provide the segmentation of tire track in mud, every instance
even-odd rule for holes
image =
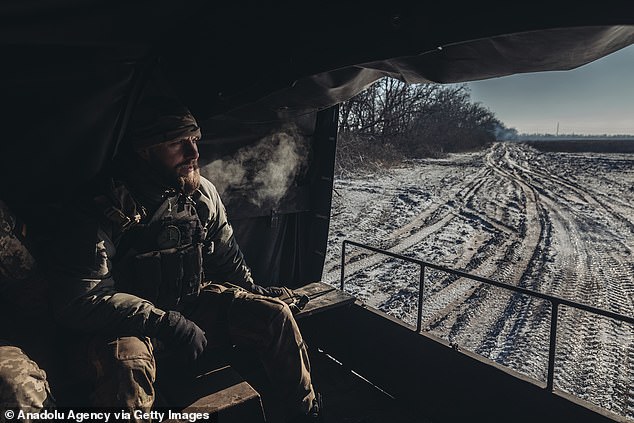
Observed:
[[[421,241],[447,229],[450,224],[456,220],[465,221],[477,220],[486,230],[494,234],[496,228],[501,232],[513,232],[514,229],[500,223],[494,219],[490,219],[486,216],[475,216],[472,209],[465,205],[470,203],[487,179],[483,177],[491,173],[485,169],[477,174],[467,186],[459,191],[453,198],[445,202],[425,211],[408,224],[398,229],[390,234],[388,248],[391,252],[402,253],[414,249]],[[384,265],[384,261],[391,261],[382,256],[366,253],[358,249],[355,254],[351,254],[346,266],[347,279],[352,279],[360,274],[364,276],[369,272],[374,271]],[[382,295],[378,291],[373,292],[373,303],[381,307],[391,307],[394,302],[404,303],[404,295],[411,301],[417,302],[418,284],[418,277],[409,277],[416,282],[411,285],[411,289],[407,292],[400,291],[393,295]],[[456,278],[450,276],[445,278],[435,285],[448,288],[444,291],[452,291],[441,295],[449,298],[453,297],[452,303],[461,302],[471,294],[475,285],[469,281],[465,284],[455,283]],[[482,263],[483,252],[491,248],[492,243],[488,242],[478,249],[456,257],[457,261],[442,264],[455,268],[475,268],[474,263]],[[360,286],[352,291],[356,293],[364,286]],[[498,263],[491,263],[489,267],[494,268]],[[424,257],[419,257],[427,261],[431,261]]]
[[[456,210],[460,208],[460,204],[464,204],[483,183],[482,175],[486,171],[482,170],[473,176],[466,186],[456,193],[454,197],[441,203],[434,204],[414,217],[406,224],[397,228],[385,236],[384,241],[380,247],[395,253],[403,253],[415,246],[420,240],[428,237],[444,227],[459,214]],[[374,254],[355,248],[354,250],[346,254],[346,274],[349,279],[360,271],[370,269],[384,261],[386,257]],[[333,280],[339,276],[341,262],[333,261],[326,264],[324,272],[324,279]]]
[[[556,205],[565,204],[569,212],[575,212],[581,216],[590,208],[596,214],[598,207],[603,208],[609,216],[625,227],[630,227],[629,223],[634,216],[634,209],[631,205],[627,206],[627,210],[624,214],[614,212],[615,204],[625,207],[629,204],[618,197],[610,197],[604,192],[593,190],[588,187],[581,187],[579,183],[570,181],[572,169],[566,169],[561,166],[551,169],[552,165],[557,159],[540,160],[536,151],[526,147],[522,148],[507,149],[505,156],[509,158],[510,167],[521,170],[525,174],[527,174],[531,184],[540,191],[540,194],[548,196]],[[526,164],[519,164],[520,161],[526,163],[530,160],[536,161],[541,164],[537,169],[527,168]],[[561,190],[554,195],[553,187],[566,187],[571,193]],[[562,169],[568,175],[564,176],[556,175],[557,171],[561,173]],[[606,198],[610,200],[609,204],[599,198]],[[583,199],[579,208],[579,202],[574,198]],[[519,157],[511,157],[512,154]],[[564,198],[560,198],[562,193]],[[634,165],[634,159],[631,164]]]
[[[546,171],[542,168],[538,168],[532,169],[518,162],[523,158],[511,157],[513,153],[517,156],[522,155],[526,164],[530,159],[527,155],[527,150],[515,149],[512,153],[507,149],[505,155],[508,159],[508,163],[513,167],[517,168],[526,175],[533,176],[534,185],[540,184],[544,195],[550,195],[554,201],[563,202],[550,194],[553,190],[545,187],[544,180],[552,186],[564,187],[571,192],[561,191],[566,197],[565,199],[567,203],[580,203],[587,207],[595,208],[599,207],[603,208],[606,212],[623,225],[630,232],[634,233],[634,208],[628,206],[618,198],[607,198],[612,202],[617,204],[611,205],[604,199],[599,199],[606,196],[600,192],[593,192],[588,189],[583,187],[564,176],[560,176],[551,170]],[[619,208],[619,212],[614,210]]]
[[[451,266],[469,271],[476,271],[483,276],[491,277],[495,274],[502,275],[504,281],[512,277],[513,269],[506,263],[520,261],[532,256],[537,240],[532,234],[525,238],[526,227],[535,227],[538,223],[535,209],[523,214],[529,215],[528,222],[523,222],[521,229],[513,228],[485,215],[478,215],[477,219],[495,235],[471,253],[458,258]],[[477,212],[469,205],[485,183],[491,184],[491,177],[496,173],[508,176],[507,172],[491,164],[476,174],[463,189],[458,192],[453,199],[423,212],[419,217],[391,234],[395,237],[409,232],[411,235],[400,239],[390,250],[396,252],[402,252],[416,245],[420,240],[446,228],[450,221],[457,217],[466,220],[474,220]],[[472,297],[476,291],[481,289],[480,284],[466,280],[457,280],[450,276],[435,285],[442,288],[425,299],[424,320],[427,325],[433,327],[436,321],[443,320],[449,312]],[[361,258],[355,262],[352,253],[347,266],[349,278],[353,277],[360,272],[366,272],[381,262],[383,257],[358,253]],[[520,188],[529,198],[528,207],[535,203],[534,194],[524,183]],[[503,247],[507,260],[501,260],[495,253]],[[449,214],[445,213],[450,207],[454,209]],[[494,180],[493,187],[499,186]],[[527,243],[529,252],[525,253]],[[415,228],[422,228],[415,232]]]
[[[515,263],[531,256],[539,237],[535,237],[532,232],[526,237],[526,228],[538,225],[535,208],[529,211],[523,213],[528,216],[528,222],[523,222],[522,228],[516,229],[500,223],[495,219],[480,215],[478,218],[494,235],[476,251],[458,258],[457,262],[452,263],[452,267],[472,271],[484,276],[492,277],[495,273],[500,274],[507,280],[512,276],[513,268],[506,263]],[[425,300],[423,318],[426,325],[433,328],[438,322],[447,320],[447,316],[461,304],[472,301],[475,293],[481,291],[482,287],[478,283],[467,280],[458,280],[454,277],[449,276],[434,285],[442,287],[433,291]],[[494,172],[503,172],[503,176],[509,176],[498,168],[490,166],[476,176],[480,179],[473,180],[451,200],[446,203],[451,203],[456,208],[452,216],[447,216],[418,232],[416,237],[409,237],[392,250],[404,250],[416,244],[419,239],[447,228],[448,223],[456,217],[466,220],[474,220],[474,210],[468,206],[474,199],[485,183],[489,183]],[[370,256],[364,261],[360,261],[350,274],[354,275],[356,269],[367,269],[381,261],[381,257]],[[521,189],[529,199],[526,203],[530,209],[535,204],[534,193],[524,184]],[[501,260],[495,252],[501,249],[505,251],[506,260]],[[408,225],[402,233],[415,225]],[[460,199],[460,204],[453,204],[456,199]],[[453,313],[455,320],[461,315]],[[385,305],[390,306],[390,302],[386,300]],[[416,293],[410,292],[411,298]],[[439,207],[431,212],[439,211]]]
[[[623,197],[612,197],[595,185],[579,182],[593,173],[574,176],[575,163],[569,158],[562,164],[554,154],[548,155],[519,144],[496,144],[481,158],[486,166],[461,180],[449,180],[463,185],[442,202],[437,201],[387,233],[385,246],[400,253],[412,252],[424,260],[629,315],[634,314],[634,227],[634,209],[626,199],[634,199],[633,189],[622,185],[608,191],[623,193]],[[508,293],[501,289],[429,271],[427,275],[423,311],[424,326],[437,335],[537,379],[545,380],[551,305],[545,301]],[[555,381],[557,387],[624,416],[634,418],[634,327],[564,307],[560,310]],[[411,274],[412,283],[395,283],[377,289],[379,307],[411,323],[415,320],[418,274]],[[399,269],[389,263],[383,274],[377,269],[383,258],[350,251],[347,281],[364,274],[366,283],[372,278],[389,280]],[[427,259],[436,244],[456,242],[462,229],[464,248],[441,247],[441,262]],[[339,276],[339,261],[333,261],[329,270]],[[364,286],[359,285],[353,289],[363,292]]]
[[[623,292],[620,281],[632,281],[632,272],[623,266],[622,260],[616,260],[600,245],[587,242],[584,235],[588,233],[577,223],[585,218],[567,205],[573,197],[582,198],[583,204],[596,211],[601,208],[619,222],[622,218],[601,202],[591,193],[569,184],[561,184],[559,189],[574,191],[563,200],[543,187],[535,197],[539,201],[543,216],[550,215],[559,221],[557,225],[567,229],[558,233],[568,238],[567,247],[558,249],[563,271],[559,277],[555,276],[553,286],[560,296],[627,314],[632,312],[632,301],[631,290]],[[556,381],[557,385],[580,397],[623,414],[631,413],[626,406],[633,403],[632,391],[627,382],[628,376],[613,372],[614,368],[603,364],[613,362],[616,351],[608,346],[606,339],[616,340],[621,338],[608,320],[576,310],[568,310],[566,317],[569,323],[560,329],[558,340],[558,361],[557,374]],[[535,333],[541,333],[540,363],[545,363],[547,355],[547,330],[550,313],[547,306],[540,306],[536,315],[527,318],[529,300],[516,297],[516,301],[509,301],[504,311],[499,314],[500,318],[491,326],[484,337],[479,337],[465,329],[465,334],[470,345],[480,345],[476,351],[497,361],[541,379],[545,377],[545,366],[541,372],[535,369],[517,368],[517,363],[523,363],[527,357],[535,353]],[[480,326],[484,323],[479,309],[485,309],[489,315],[494,315],[495,302],[486,298],[486,288],[474,288],[474,296],[468,299],[451,327],[449,338],[461,342],[462,327],[473,329],[475,319]],[[507,150],[504,155],[506,168],[514,170],[510,173],[489,160],[499,172],[519,182],[525,188],[523,183],[525,167],[517,166]],[[544,172],[530,172],[531,184],[546,186],[542,178],[552,178],[548,182],[561,182],[561,178],[554,178]],[[593,266],[593,257],[609,257],[602,267]],[[517,356],[510,362],[506,351],[514,351]],[[523,332],[528,336],[519,336],[525,326],[534,329]],[[607,286],[596,286],[599,280]],[[531,261],[538,257],[534,254]],[[510,330],[503,330],[510,325]],[[621,358],[630,357],[622,354]]]
[[[591,242],[587,239],[588,229],[581,226],[585,217],[569,207],[570,202],[562,200],[544,190],[540,190],[541,205],[551,217],[559,221],[557,226],[567,228],[558,232],[560,237],[567,237],[566,243],[569,248],[559,248],[561,267],[563,277],[554,276],[554,287],[560,296],[619,312],[626,315],[632,312],[631,290],[622,291],[623,282],[632,281],[632,271],[623,265],[622,260],[617,260],[609,254],[604,245]],[[625,389],[627,377],[614,372],[614,367],[604,365],[613,361],[616,350],[608,345],[610,339],[614,345],[620,337],[611,321],[577,310],[567,310],[567,325],[560,325],[560,333],[558,337],[558,359],[565,364],[558,364],[556,383],[573,394],[605,407],[627,412],[624,403],[632,402],[630,387]],[[618,221],[621,217],[612,213],[610,208],[595,200],[596,196],[592,193],[564,183],[564,187],[589,203],[594,212],[602,210]],[[531,172],[534,184],[542,181],[535,181],[535,176],[550,179],[553,173]],[[594,266],[594,257],[603,257],[603,266]],[[526,351],[526,344],[514,345],[515,351]],[[610,233],[606,233],[607,238],[611,240],[610,247],[614,248],[615,239]],[[505,156],[512,167],[516,164],[506,151]],[[547,322],[546,313],[542,312],[541,321]],[[543,350],[542,357],[546,357],[547,351]],[[561,178],[551,178],[557,182]],[[520,352],[519,363],[523,359]],[[543,291],[545,287],[537,286]]]
[[[526,307],[517,308],[516,296],[505,290],[475,283],[462,303],[454,303],[447,306],[430,321],[426,322],[431,330],[440,327],[449,332],[447,336],[450,341],[494,359],[498,359],[502,352],[512,350],[519,337],[511,336],[520,332],[525,321]],[[507,170],[508,157],[500,152],[500,148],[494,148],[486,157],[486,165],[500,181],[510,181],[525,199],[523,212],[524,216],[521,226],[514,234],[492,248],[490,255],[477,266],[469,266],[468,271],[479,275],[513,284],[520,282],[535,255],[543,234],[541,217],[543,213],[540,209],[535,190],[518,177]],[[515,321],[510,337],[507,333],[509,321]],[[491,194],[499,184],[493,184]],[[527,302],[527,297],[521,301]]]
[[[631,368],[620,376],[613,374],[613,367],[605,365],[614,359],[618,352],[617,346],[622,338],[610,320],[573,309],[567,309],[562,315],[557,347],[556,385],[571,393],[604,407],[619,410],[625,410],[624,403],[632,398],[619,381],[624,376],[631,379],[633,374]],[[585,239],[587,234],[577,226],[576,231],[571,231],[569,241],[572,246],[571,253],[577,260],[574,272],[561,272],[561,276],[554,278],[557,295],[627,315],[632,315],[631,291],[623,290],[632,279],[632,273],[623,268],[623,262],[613,259],[604,245],[589,242]],[[602,257],[603,265],[597,266],[594,262],[594,257]],[[564,213],[562,218],[574,225],[574,219],[566,218]],[[627,361],[620,361],[623,366]],[[606,392],[610,393],[606,399]]]

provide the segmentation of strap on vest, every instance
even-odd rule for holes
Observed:
[[[100,210],[102,215],[109,221],[114,224],[116,229],[120,232],[124,232],[141,222],[147,215],[146,209],[135,201],[131,194],[124,184],[111,179],[106,194],[95,197],[94,202],[95,206]]]

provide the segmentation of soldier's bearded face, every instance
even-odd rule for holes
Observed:
[[[141,152],[141,156],[150,162],[156,169],[182,189],[184,193],[189,195],[199,188],[200,182],[200,175],[198,163],[199,156],[196,138],[185,138],[180,140],[155,146]]]

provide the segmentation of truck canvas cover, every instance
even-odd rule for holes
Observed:
[[[320,278],[326,244],[336,141],[337,104],[348,99],[386,75],[411,83],[432,82],[453,83],[527,72],[573,69],[634,43],[634,14],[629,10],[611,9],[598,4],[578,4],[561,14],[535,3],[511,6],[488,2],[431,2],[395,1],[374,8],[363,2],[267,3],[188,1],[57,1],[9,1],[0,5],[0,29],[2,128],[0,160],[0,196],[27,221],[37,221],[43,205],[54,204],[78,189],[115,154],[138,99],[149,92],[167,90],[187,104],[202,126],[201,164],[214,164],[219,174],[228,174],[224,163],[239,153],[253,161],[245,150],[267,140],[278,147],[286,138],[306,141],[293,152],[304,161],[288,174],[289,183],[281,193],[258,199],[246,184],[228,185],[225,200],[239,240],[257,278],[295,286]]]

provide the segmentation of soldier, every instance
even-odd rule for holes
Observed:
[[[53,406],[54,402],[49,386],[46,373],[25,351],[34,351],[38,357],[50,347],[50,329],[45,297],[46,285],[39,268],[25,243],[20,224],[3,201],[0,201],[0,318],[2,325],[0,332],[0,422],[23,420],[16,418],[18,411],[36,413]]]
[[[89,353],[93,367],[95,389],[92,405],[149,410],[155,400],[156,354],[168,353],[173,360],[194,362],[209,346],[236,345],[256,349],[271,380],[288,405],[288,417],[319,419],[319,401],[312,386],[307,349],[288,305],[276,297],[289,293],[286,288],[256,286],[235,239],[223,205],[213,184],[199,175],[197,142],[202,134],[190,111],[173,99],[155,97],[144,100],[134,113],[121,152],[90,195],[74,203],[68,210],[64,245],[54,262],[56,315],[67,328],[91,335]]]
[[[27,413],[37,413],[54,406],[54,403],[46,377],[46,372],[39,367],[21,348],[8,341],[0,340],[0,422],[11,421],[27,421],[12,416],[18,416],[17,412],[21,410]],[[16,414],[6,414],[12,412]]]

